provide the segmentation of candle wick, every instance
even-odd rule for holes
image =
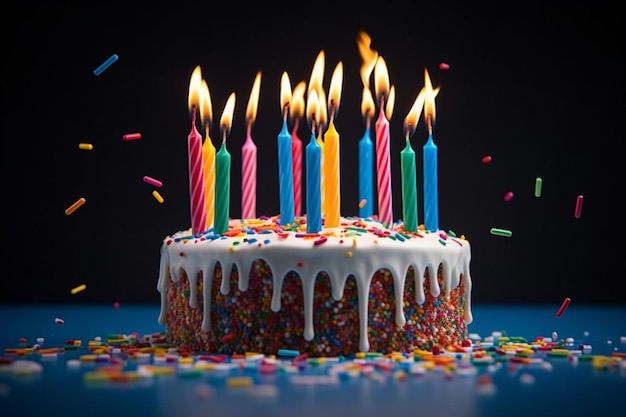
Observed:
[[[250,136],[251,136],[251,132],[252,126],[253,125],[252,121],[249,121],[247,127],[247,135]]]
[[[288,103],[286,104],[285,104],[283,112],[283,118],[284,122],[287,122],[287,120],[289,109],[289,103]]]
[[[430,115],[427,115],[427,123],[428,131],[429,135],[432,135],[432,115],[428,114]]]
[[[222,143],[225,144],[227,135],[226,128],[223,128],[222,131],[223,140]]]

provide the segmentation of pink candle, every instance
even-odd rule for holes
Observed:
[[[257,148],[251,137],[251,132],[257,113],[260,90],[261,76],[260,70],[256,75],[251,92],[246,111],[247,137],[242,149],[242,219],[252,219],[256,218],[257,153]]]
[[[246,140],[242,148],[242,219],[252,219],[256,218],[256,187],[257,165],[257,148],[252,139],[249,125]]]
[[[377,176],[379,219],[382,222],[389,225],[393,223],[392,204],[391,181],[390,169],[389,130],[389,123],[384,113],[384,97],[381,101],[378,120],[375,122],[376,138],[376,156]]]
[[[190,200],[192,224],[192,234],[199,234],[205,231],[206,225],[205,196],[202,151],[202,138],[196,127],[196,108],[194,107],[192,111],[191,131],[188,136],[189,177],[190,189]]]
[[[294,212],[295,216],[302,216],[302,140],[297,135],[297,131],[299,123],[298,119],[295,119],[294,126],[292,132],[292,153],[293,175],[294,199]]]

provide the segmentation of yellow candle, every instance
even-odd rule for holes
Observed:
[[[339,158],[340,154],[339,143],[339,135],[335,127],[334,121],[337,115],[340,101],[343,68],[341,60],[334,70],[329,91],[328,104],[330,119],[329,127],[324,136],[324,148],[323,146],[324,160],[323,167],[324,173],[325,189],[324,204],[326,208],[325,213],[325,227],[340,227],[341,212],[340,205],[341,201],[340,188],[340,169]]]
[[[212,105],[208,85],[203,78],[200,99],[200,110],[202,122],[205,128],[205,138],[202,147],[203,169],[205,184],[206,230],[208,230],[214,225],[215,197],[215,166],[216,150],[210,137],[210,125],[212,118]]]

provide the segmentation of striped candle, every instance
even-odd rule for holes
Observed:
[[[385,116],[384,111],[384,100],[381,100],[381,104],[377,121],[375,122],[376,138],[376,159],[377,175],[379,219],[382,223],[391,225],[393,221],[390,165],[389,134],[389,122]]]
[[[302,140],[298,137],[297,132],[299,125],[299,119],[294,119],[294,126],[292,130],[292,153],[293,175],[294,203],[294,214],[298,217],[302,215],[302,145]]]
[[[256,218],[256,188],[257,166],[257,148],[251,137],[250,129],[248,129],[247,137],[242,149],[242,209],[242,219],[252,219]]]
[[[190,204],[192,224],[192,231],[193,235],[200,234],[206,230],[205,192],[204,183],[204,172],[202,154],[202,138],[196,127],[196,108],[194,107],[192,111],[191,131],[188,136],[188,146],[190,197]]]

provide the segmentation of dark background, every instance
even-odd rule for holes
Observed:
[[[190,127],[187,105],[189,78],[195,66],[200,64],[213,101],[213,140],[217,144],[219,119],[229,94],[236,91],[237,101],[228,148],[232,156],[231,217],[240,217],[240,150],[245,138],[245,110],[256,71],[263,71],[257,120],[252,134],[259,150],[257,214],[276,215],[279,209],[276,137],[281,128],[280,76],[286,69],[293,85],[308,78],[319,50],[326,51],[325,87],[327,92],[333,68],[341,60],[344,65],[343,93],[336,125],[340,134],[342,214],[358,214],[357,142],[365,130],[360,114],[361,87],[356,32],[368,31],[374,48],[384,57],[397,95],[391,123],[392,175],[394,218],[401,217],[399,153],[404,145],[402,123],[423,83],[424,68],[428,68],[434,85],[442,87],[437,99],[437,121],[434,137],[439,149],[439,203],[441,228],[465,235],[472,244],[473,303],[550,303],[558,306],[566,296],[576,303],[624,303],[624,119],[624,50],[621,12],[616,7],[542,8],[511,5],[502,8],[450,7],[411,3],[400,8],[387,3],[337,9],[321,3],[285,3],[281,6],[252,7],[230,3],[213,8],[196,4],[138,8],[13,5],[2,13],[2,116],[5,247],[8,260],[0,288],[0,302],[158,303],[159,246],[166,235],[190,226],[187,162],[187,137]],[[163,181],[164,204],[158,204],[151,194],[153,187],[141,181],[145,174]],[[427,137],[422,120],[412,140],[421,177],[421,148]],[[115,52],[120,59],[98,77],[92,71]],[[82,196],[88,202],[69,217],[63,211]],[[491,227],[513,230],[512,238],[491,236]],[[574,218],[576,196],[585,196],[581,219]],[[543,196],[534,198],[535,177],[543,178]],[[142,140],[125,142],[122,135],[141,131]],[[85,282],[87,290],[71,296],[70,289]],[[94,144],[92,152],[77,149],[81,141]],[[511,190],[515,197],[507,203],[502,197]],[[437,67],[441,61],[451,65],[446,72]],[[492,155],[493,163],[482,164],[484,155]],[[422,202],[422,185],[418,182],[418,200]],[[309,141],[305,126],[299,135]]]

